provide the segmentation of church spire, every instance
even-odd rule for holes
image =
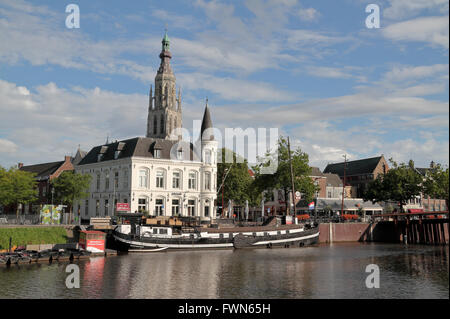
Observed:
[[[211,117],[209,110],[208,103],[208,98],[206,98],[206,102],[205,109],[202,122],[201,129],[201,138],[203,141],[203,134],[205,130],[214,128],[213,127]],[[214,140],[214,137],[211,131],[206,137],[207,139],[205,140]]]

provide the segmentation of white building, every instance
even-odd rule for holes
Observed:
[[[74,205],[74,212],[78,212],[83,219],[98,216],[114,216],[116,203],[129,203],[131,212],[143,212],[151,216],[195,216],[207,222],[215,218],[215,207],[217,179],[217,144],[212,133],[212,123],[208,105],[206,105],[201,128],[201,139],[195,144],[181,141],[180,137],[170,134],[181,127],[181,95],[175,96],[175,78],[170,66],[169,40],[166,34],[162,42],[161,63],[155,79],[155,97],[150,89],[147,130],[146,137],[138,137],[94,147],[75,167],[76,172],[92,175],[88,198]]]

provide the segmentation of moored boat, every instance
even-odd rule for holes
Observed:
[[[318,225],[301,224],[260,226],[220,228],[204,227],[193,227],[189,232],[185,230],[168,226],[154,226],[142,225],[137,218],[137,223],[132,221],[128,224],[123,224],[116,227],[113,232],[113,236],[117,244],[119,250],[131,251],[160,248],[164,248],[172,250],[187,249],[204,249],[259,248],[286,247],[301,247],[318,243],[319,233],[319,229]]]

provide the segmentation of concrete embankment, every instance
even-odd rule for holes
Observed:
[[[383,222],[371,223],[322,223],[319,227],[320,232],[319,243],[347,242],[385,242],[398,243],[403,242],[405,233],[405,226],[401,222],[397,223],[384,221]],[[411,238],[416,238],[415,242],[420,243],[421,239],[425,243],[430,243],[428,239],[434,237],[434,233],[427,237],[422,236],[418,227],[414,228],[414,224],[418,221],[414,221],[412,229],[418,234],[411,236],[411,230],[408,238],[410,238],[409,242],[412,243]],[[438,229],[442,229],[440,236],[442,242],[443,233],[445,237],[445,242],[448,243],[449,239],[448,227],[446,226]],[[432,243],[436,243],[436,241],[431,239]]]

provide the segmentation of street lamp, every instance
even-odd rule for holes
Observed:
[[[346,154],[343,155],[344,159],[344,172],[343,185],[342,196],[341,213],[341,217],[343,216],[344,212],[344,203],[345,189],[346,171]]]
[[[52,200],[51,207],[52,207],[51,212],[51,218],[50,216],[51,220],[51,224],[53,224],[53,201],[54,193],[54,189],[52,186],[51,192],[52,196]]]

